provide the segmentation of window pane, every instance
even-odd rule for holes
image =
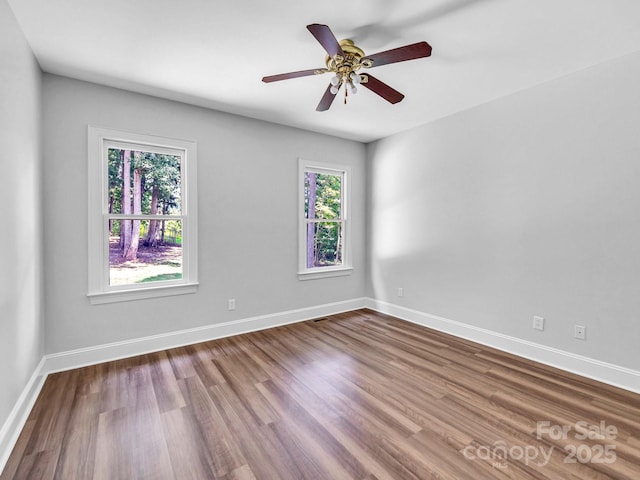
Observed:
[[[181,213],[181,157],[174,155],[164,155],[150,152],[108,148],[108,173],[109,177],[108,206],[108,214],[176,215]]]
[[[309,222],[307,226],[307,268],[334,266],[342,264],[342,222]]]
[[[310,219],[316,218],[321,219],[341,219],[341,193],[342,175],[323,174],[310,172],[305,172],[304,177],[305,205],[305,218]]]
[[[109,284],[113,286],[182,279],[182,225],[180,220],[131,220],[111,219],[109,227]]]

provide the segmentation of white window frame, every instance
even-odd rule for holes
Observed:
[[[349,166],[332,164],[321,162],[313,162],[300,158],[298,162],[298,186],[299,190],[298,211],[299,222],[298,243],[298,279],[305,280],[350,275],[353,270],[351,259],[351,230],[350,213],[351,171]],[[342,176],[341,187],[341,213],[343,225],[343,236],[342,265],[307,268],[306,241],[308,220],[305,215],[305,172]]]
[[[88,279],[88,298],[92,304],[109,303],[183,294],[196,293],[198,284],[197,277],[197,151],[195,142],[121,131],[88,125],[88,132]],[[181,156],[181,214],[170,218],[182,221],[182,279],[142,284],[135,284],[111,286],[109,280],[109,250],[107,230],[109,217],[108,206],[108,149],[127,144],[127,148],[167,154],[177,154]],[[145,215],[145,219],[162,219],[163,216]]]

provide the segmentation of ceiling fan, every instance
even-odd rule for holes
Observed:
[[[344,86],[346,104],[349,91],[354,95],[357,90],[357,85],[362,85],[393,104],[400,102],[404,95],[371,75],[359,73],[362,68],[368,69],[383,65],[431,56],[432,47],[424,41],[369,55],[365,55],[364,51],[347,38],[338,42],[328,26],[321,24],[311,24],[306,27],[327,52],[325,63],[327,68],[311,69],[263,77],[262,81],[267,83],[294,78],[329,73],[335,73],[316,109],[318,111],[325,111],[329,109],[340,88]]]

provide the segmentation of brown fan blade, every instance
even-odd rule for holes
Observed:
[[[411,60],[431,56],[432,47],[428,43],[423,41],[414,44],[408,45],[366,56],[365,58],[373,61],[373,64],[371,68],[387,64]]]
[[[367,73],[368,74],[362,74],[367,76],[368,80],[359,84],[369,89],[389,102],[395,104],[401,101],[404,97],[404,95],[383,82],[379,80]]]
[[[324,73],[327,70],[322,68],[320,69],[313,69],[293,72],[263,77],[262,81],[266,83],[300,77],[309,76],[316,74],[316,72]]]
[[[316,109],[318,111],[325,111],[329,109],[336,95],[336,94],[331,93],[331,89],[332,85],[330,84],[327,88],[325,92]]]
[[[330,57],[334,57],[336,55],[344,56],[343,50],[330,29],[327,25],[319,24],[311,24],[306,27],[310,32],[323,47],[326,50]]]

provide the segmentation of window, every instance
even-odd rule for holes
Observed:
[[[350,177],[348,167],[307,162],[301,159],[299,163],[299,183],[300,189],[299,212],[300,217],[299,236],[299,278],[304,280],[329,276],[347,275],[351,273],[349,234],[349,205],[348,198]]]
[[[196,145],[192,142],[115,131],[90,126],[88,138],[89,153],[89,297],[92,303],[103,303],[195,292],[197,284]]]

